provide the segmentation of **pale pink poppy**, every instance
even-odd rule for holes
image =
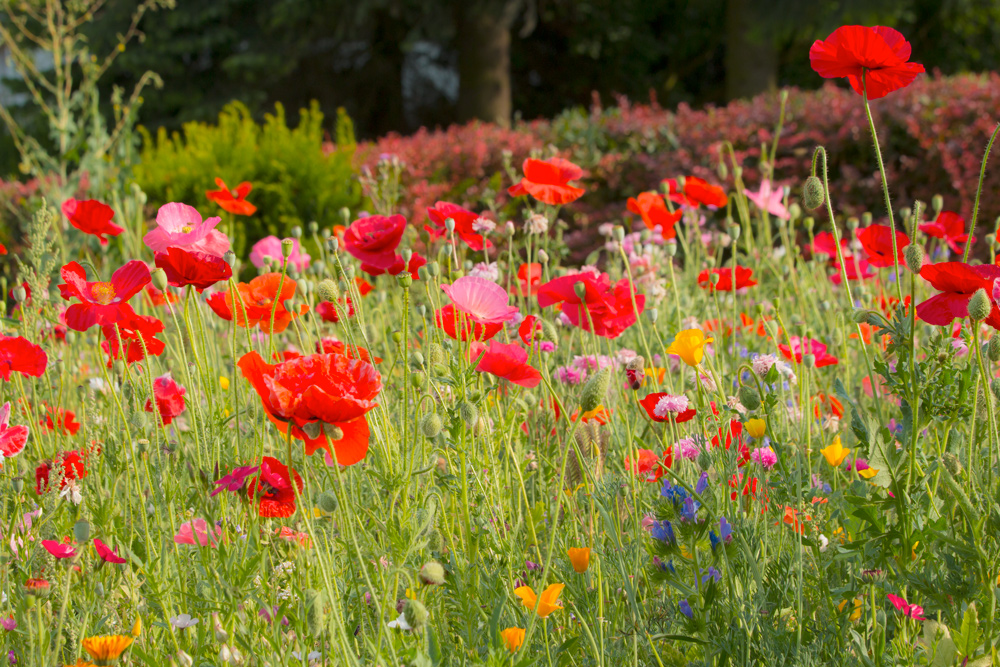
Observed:
[[[783,203],[783,192],[781,188],[772,191],[772,185],[770,181],[766,179],[761,182],[761,185],[757,193],[744,189],[745,196],[762,210],[776,217],[786,220],[790,218],[789,212]]]
[[[280,267],[283,261],[282,240],[272,235],[259,240],[252,248],[249,257],[251,262],[257,269],[263,269],[265,265],[265,259],[270,258]],[[291,238],[293,249],[287,261],[300,272],[304,271],[309,265],[311,259],[310,255],[302,250],[298,239]]]
[[[508,305],[509,296],[506,290],[497,284],[482,277],[468,276],[463,276],[450,285],[441,285],[442,289],[454,303],[455,307],[467,314],[475,321],[480,324],[493,324],[506,322],[519,312],[516,307]]]
[[[41,543],[44,548],[57,559],[73,558],[78,553],[71,545],[53,540],[43,540]]]
[[[100,540],[95,538],[93,542],[98,555],[103,561],[114,564],[123,564],[127,562],[125,558],[120,557],[115,550],[113,550]]]
[[[11,408],[10,403],[6,402],[0,409],[0,465],[4,458],[10,458],[21,452],[24,448],[29,434],[29,428],[23,425],[13,426],[9,426],[9,420]]]
[[[189,522],[183,523],[174,538],[175,543],[202,546],[209,546],[216,548],[221,537],[222,531],[221,527],[212,525],[210,530],[210,524],[203,519],[197,518]]]
[[[143,238],[144,243],[155,252],[164,252],[170,247],[175,247],[190,251],[204,252],[220,258],[230,247],[229,239],[214,227],[221,222],[221,217],[214,217],[204,220],[195,208],[179,202],[173,202],[161,206],[156,217],[156,227],[147,233]]]

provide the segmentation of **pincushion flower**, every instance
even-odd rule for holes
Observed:
[[[207,253],[195,251],[191,251],[176,247],[169,247],[166,252],[155,252],[155,265],[164,271],[170,285],[175,287],[194,286],[199,292],[221,281],[225,281],[232,277],[232,269],[228,263],[220,257]]]
[[[539,617],[545,618],[555,611],[563,608],[558,599],[565,585],[560,583],[556,583],[549,586],[544,590],[539,598],[530,586],[523,586],[516,588],[514,592],[517,597],[521,598],[523,606],[530,611],[535,611]]]
[[[130,636],[120,635],[112,635],[108,636],[95,636],[84,638],[81,642],[82,648],[96,661],[105,665],[118,660],[133,642],[134,638]]]
[[[102,246],[108,244],[108,236],[114,237],[122,233],[125,229],[111,222],[115,212],[111,207],[97,200],[89,200],[81,201],[71,198],[62,203],[62,211],[73,227],[88,234],[97,236]]]
[[[262,460],[257,477],[250,481],[247,492],[252,503],[259,499],[258,513],[261,517],[272,518],[282,518],[292,516],[295,511],[295,500],[296,492],[292,485],[292,475],[299,494],[303,490],[303,484],[302,479],[298,472],[293,469],[290,476],[288,467],[273,457],[265,456]]]
[[[892,594],[887,594],[887,598],[894,606],[898,610],[905,616],[915,620],[922,621],[927,619],[923,615],[924,610],[921,606],[907,603],[905,599],[899,596]]]
[[[451,219],[455,223],[454,232],[472,251],[480,251],[493,247],[492,242],[487,239],[475,228],[476,222],[481,216],[460,206],[448,202],[438,201],[434,206],[427,208],[428,219],[433,225],[425,225],[424,229],[429,233],[432,240],[440,238],[447,233],[446,220]]]
[[[956,318],[968,319],[968,303],[977,290],[984,288],[989,296],[993,293],[996,282],[1000,277],[1000,266],[992,265],[970,265],[959,262],[944,262],[922,266],[920,275],[931,283],[940,293],[916,305],[916,316],[931,325],[942,326],[950,325]],[[1000,329],[1000,309],[995,298],[991,298],[991,312],[983,322],[996,329]]]
[[[58,559],[63,559],[75,557],[78,554],[72,545],[52,540],[43,540],[41,543],[43,547],[53,556]]]
[[[734,272],[732,268],[715,268],[702,270],[698,276],[698,285],[704,289],[711,291],[733,291],[733,274]],[[757,281],[753,279],[753,273],[752,269],[745,267],[737,266],[735,270],[736,279],[735,289],[743,289],[758,285]],[[712,285],[711,275],[719,275],[718,284]]]
[[[258,269],[264,269],[266,265],[266,260],[270,259],[278,267],[282,266],[284,261],[282,242],[277,236],[271,235],[261,239],[254,244],[249,255],[250,262]],[[287,259],[290,266],[294,267],[297,271],[302,272],[308,268],[311,258],[309,254],[303,251],[298,239],[292,238],[292,250]]]
[[[627,209],[631,212],[639,215],[648,229],[652,230],[659,226],[661,230],[662,239],[672,239],[676,237],[675,225],[681,218],[683,213],[680,209],[671,212],[668,208],[662,195],[654,191],[640,193],[637,198],[628,198],[627,203]]]
[[[178,384],[172,377],[169,372],[162,376],[157,378],[153,383],[154,396],[156,401],[156,411],[158,411],[164,426],[168,425],[185,410],[185,399],[186,389]],[[152,400],[148,398],[145,405],[145,412],[154,412]]]
[[[203,220],[201,215],[194,207],[178,202],[171,202],[160,207],[156,217],[156,227],[150,230],[143,238],[143,242],[154,252],[164,252],[170,247],[177,247],[192,251],[203,252],[221,257],[230,247],[229,239],[215,228],[221,221],[221,217],[214,217]]]
[[[35,475],[36,480],[35,489],[36,493],[40,495],[48,490],[50,475],[54,467],[58,468],[61,474],[60,491],[72,480],[80,480],[88,475],[85,464],[85,458],[76,450],[62,452],[51,460],[44,461],[36,468]]]
[[[290,427],[292,436],[304,441],[306,453],[311,454],[320,448],[330,452],[331,442],[339,465],[351,465],[363,459],[368,451],[370,430],[365,415],[378,404],[373,401],[381,389],[381,376],[371,363],[337,354],[313,354],[277,364],[267,364],[256,351],[241,357],[238,365],[259,396],[270,420],[285,434]]]
[[[492,339],[488,346],[478,341],[471,344],[469,353],[470,361],[480,360],[475,370],[482,373],[488,373],[523,387],[532,388],[538,385],[541,381],[541,375],[539,371],[527,364],[528,353],[524,348],[516,344],[505,344]]]
[[[129,318],[116,323],[103,325],[101,329],[105,339],[101,344],[103,350],[108,355],[107,368],[111,367],[114,360],[124,359],[127,364],[132,364],[142,360],[147,356],[160,356],[165,348],[165,343],[154,336],[164,331],[164,323],[155,317],[139,315],[133,312]]]
[[[502,287],[491,281],[481,278],[469,276],[463,276],[450,285],[446,284],[441,285],[441,289],[447,294],[457,308],[468,315],[474,321],[482,325],[502,323],[507,321],[519,311],[516,307],[508,305],[509,295]]]
[[[47,365],[48,357],[44,350],[39,346],[32,343],[22,336],[6,336],[0,335],[0,378],[9,382],[14,371],[30,377],[41,377],[45,371]]]
[[[95,538],[93,542],[96,552],[102,561],[113,564],[125,564],[127,560],[119,556],[116,550],[113,550],[105,544],[99,539]]]
[[[184,544],[203,547],[208,546],[216,549],[222,537],[222,528],[214,524],[210,524],[205,520],[200,518],[196,518],[191,521],[183,523],[179,528],[178,532],[173,538],[175,543],[180,544]]]
[[[789,338],[791,345],[781,344],[778,347],[783,356],[790,360],[794,358],[797,363],[802,363],[804,354],[811,354],[815,356],[815,364],[817,368],[838,364],[839,360],[834,356],[828,353],[826,345],[817,340],[806,337],[790,336]]]
[[[772,188],[772,183],[767,179],[763,179],[757,193],[744,188],[744,195],[757,206],[760,210],[768,212],[771,215],[784,220],[790,220],[790,215],[783,202],[784,193],[782,188]]]
[[[586,192],[581,188],[571,186],[568,182],[580,179],[584,173],[580,167],[563,158],[556,157],[546,160],[527,158],[522,165],[524,175],[520,182],[508,188],[508,193],[515,197],[527,194],[538,200],[550,205],[559,205],[571,203],[581,197]]]
[[[225,291],[224,302],[220,304],[218,296],[214,295],[209,299],[209,304],[216,313],[225,318],[225,314],[229,315],[228,319],[232,319],[234,314],[237,325],[244,328],[257,326],[265,333],[272,333],[272,308],[274,312],[273,333],[283,332],[295,318],[307,312],[309,307],[305,304],[300,305],[298,312],[288,310],[285,303],[295,295],[297,284],[292,278],[276,273],[269,273],[254,278],[248,283],[238,283],[236,286],[237,298],[232,289]]]
[[[349,254],[362,262],[362,271],[368,266],[386,271],[396,263],[397,258],[395,251],[399,245],[406,227],[406,220],[401,214],[391,216],[373,215],[360,218],[351,223],[344,235],[344,247]]]
[[[525,629],[514,627],[509,627],[500,632],[504,645],[509,652],[513,654],[520,648],[524,641],[526,633]]]
[[[878,99],[896,90],[907,86],[921,73],[925,72],[923,65],[909,62],[911,47],[902,34],[891,28],[883,26],[870,27],[851,25],[838,28],[825,40],[816,40],[810,50],[810,62],[813,69],[823,78],[848,78],[853,89],[859,94],[867,93],[867,99]]]
[[[706,338],[703,331],[699,329],[687,329],[681,331],[675,336],[674,340],[666,350],[666,354],[679,356],[687,365],[694,367],[699,365],[703,358],[705,346],[709,343],[713,342],[714,338]]]
[[[728,198],[725,192],[721,187],[712,185],[705,180],[694,176],[689,176],[684,179],[683,191],[678,189],[678,183],[676,179],[663,179],[669,188],[669,198],[676,203],[693,208],[703,205],[714,208],[723,208],[728,202]]]
[[[571,324],[606,338],[615,338],[636,322],[637,315],[643,313],[646,296],[634,293],[634,288],[627,278],[620,279],[612,288],[608,274],[586,271],[553,279],[538,287],[537,296],[539,306],[543,308],[559,304],[561,312]],[[577,295],[577,284],[583,284],[583,296]]]
[[[857,236],[867,257],[868,262],[872,266],[881,268],[890,267],[897,263],[901,265],[905,264],[903,250],[910,243],[906,234],[900,231],[895,232],[898,262],[893,262],[892,229],[885,225],[871,225],[858,231]]]
[[[838,435],[827,447],[820,450],[820,452],[824,457],[829,465],[835,467],[839,467],[849,455],[851,450],[843,447],[840,437]]]
[[[921,231],[932,237],[944,240],[954,253],[959,254],[963,252],[965,243],[969,240],[969,235],[966,230],[966,221],[956,213],[951,211],[941,211],[933,222],[929,222],[918,226]]]
[[[503,323],[480,324],[476,322],[468,315],[457,308],[451,303],[435,311],[435,325],[452,339],[465,341],[469,339],[480,341],[491,340],[503,327]]]
[[[233,189],[229,189],[221,178],[215,177],[215,184],[220,189],[206,191],[206,197],[228,212],[237,215],[249,216],[256,212],[256,206],[246,200],[247,195],[252,191],[253,185],[248,182],[242,182]]]
[[[23,451],[29,434],[29,428],[24,425],[10,426],[9,421],[11,409],[11,404],[7,402],[0,406],[0,466],[2,466],[3,459],[12,457]]]
[[[691,406],[689,399],[684,395],[674,395],[663,392],[649,394],[639,402],[653,421],[660,422],[671,421],[675,423],[682,423],[688,421],[694,417],[696,413],[695,408]]]
[[[777,457],[774,451],[769,447],[755,448],[751,453],[751,460],[767,470],[773,467],[777,462]]]
[[[108,282],[87,282],[85,269],[78,263],[72,262],[62,267],[61,276],[65,282],[59,285],[61,297],[68,301],[76,297],[80,302],[69,306],[65,313],[66,325],[77,331],[85,331],[95,325],[112,325],[117,322],[131,318],[135,314],[128,302],[150,282],[150,272],[145,263],[138,260],[132,260],[115,271]]]

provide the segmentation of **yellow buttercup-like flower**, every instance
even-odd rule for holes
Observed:
[[[862,612],[862,602],[861,598],[856,598],[854,601],[854,607],[848,619],[852,622],[856,622],[860,619]],[[849,602],[845,600],[838,605],[838,611],[842,612]]]
[[[219,376],[219,383],[221,390],[229,390],[230,382],[228,378],[224,376]]]
[[[521,598],[523,606],[530,610],[535,610],[537,604],[537,612],[538,616],[544,618],[551,614],[552,612],[564,608],[558,602],[559,595],[565,586],[564,584],[552,584],[542,592],[540,601],[531,587],[527,586],[518,587],[514,592],[517,596]]]
[[[585,547],[583,548],[569,548],[567,554],[574,569],[577,573],[585,573],[589,567],[590,559],[590,549]]]
[[[703,358],[705,344],[713,342],[714,338],[706,338],[703,332],[699,329],[687,329],[679,332],[671,344],[666,351],[667,354],[679,356],[687,365],[694,367],[699,365]]]
[[[121,635],[111,635],[107,636],[94,636],[83,639],[82,646],[87,653],[96,661],[100,663],[105,664],[110,661],[117,660],[122,654],[134,641],[133,637]]]
[[[526,632],[525,629],[515,627],[511,627],[504,630],[500,633],[506,647],[510,653],[515,653],[524,642]]]
[[[754,418],[748,420],[744,425],[748,434],[755,439],[763,437],[766,431],[766,424],[764,420],[759,418]]]
[[[849,454],[851,450],[843,447],[839,436],[837,436],[830,445],[820,451],[828,463],[832,466],[836,467],[840,466]]]

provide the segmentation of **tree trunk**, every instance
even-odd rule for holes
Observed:
[[[504,0],[503,2],[459,3],[456,13],[457,50],[459,78],[458,115],[461,120],[477,119],[496,123],[506,127],[510,125],[512,110],[510,71],[511,26],[520,6],[520,0]]]
[[[726,15],[725,92],[728,100],[753,96],[759,93],[776,89],[777,85],[778,54],[772,37],[766,34],[763,24],[757,17],[760,13],[760,0],[726,0]]]

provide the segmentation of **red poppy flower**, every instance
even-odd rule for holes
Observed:
[[[7,402],[0,406],[0,469],[2,469],[2,462],[4,458],[12,458],[23,450],[26,444],[29,433],[29,428],[25,425],[20,425],[10,426],[9,421],[11,409],[11,404]]]
[[[132,364],[144,359],[146,355],[153,356],[159,356],[163,353],[165,346],[164,342],[156,338],[155,335],[165,330],[163,323],[155,317],[134,314],[130,319],[121,321],[114,325],[102,325],[102,332],[105,338],[101,345],[105,353],[109,355],[107,366],[110,368],[114,360],[125,358],[126,364]],[[124,342],[124,356],[122,350]]]
[[[370,363],[336,354],[314,354],[278,364],[266,364],[257,352],[251,352],[241,358],[238,365],[261,399],[267,415],[283,434],[291,428],[291,435],[304,441],[306,453],[311,455],[319,447],[329,452],[332,442],[339,465],[352,465],[366,457],[370,432],[365,414],[377,405],[373,400],[381,389],[381,376]]]
[[[527,388],[533,388],[541,382],[541,375],[539,371],[526,363],[528,355],[527,350],[516,344],[505,344],[491,339],[488,346],[478,341],[471,344],[469,355],[470,361],[474,361],[483,355],[475,369],[479,372],[484,372],[505,379],[514,384]]]
[[[518,327],[518,333],[520,338],[526,345],[530,345],[534,342],[535,336],[542,331],[542,325],[540,320],[534,315],[527,315]]]
[[[526,263],[520,265],[517,272],[518,283],[512,286],[513,290],[523,296],[532,296],[536,294],[538,286],[541,282],[543,271],[540,263]]]
[[[968,319],[968,303],[974,293],[982,287],[990,296],[993,292],[994,281],[1000,278],[1000,266],[990,265],[980,265],[974,266],[958,262],[945,262],[922,266],[920,276],[929,281],[933,287],[942,292],[916,305],[916,315],[922,320],[932,325],[943,326],[950,325],[955,318]],[[995,300],[992,300],[992,310],[984,322],[996,329],[1000,329],[1000,308]]]
[[[0,256],[8,254],[7,248],[1,243],[0,244]]]
[[[662,399],[673,399],[673,403],[687,403],[686,397],[672,395],[666,392],[659,392],[649,394],[638,402],[645,409],[650,419],[656,422],[664,422],[683,423],[692,419],[696,414],[696,409],[692,407],[685,407],[681,405],[659,405]],[[674,409],[674,407],[683,407],[680,411]]]
[[[396,263],[397,257],[395,253],[406,227],[406,219],[401,215],[386,216],[372,215],[358,219],[351,223],[344,235],[344,245],[347,252],[362,262],[362,269],[367,271],[366,266],[384,271],[390,269]]]
[[[848,281],[867,280],[872,278],[878,275],[871,269],[871,265],[867,260],[854,257],[850,255],[844,255],[844,268]],[[843,281],[843,277],[836,261],[831,262],[835,270],[830,276],[830,281],[836,285],[840,285]]]
[[[844,416],[844,411],[843,404],[834,396],[820,392],[813,396],[814,410],[814,414],[817,419],[820,419],[823,413],[829,414],[839,419]]]
[[[314,311],[323,321],[337,323],[341,320],[334,302],[325,301],[319,303],[315,306]],[[347,317],[353,317],[355,313],[353,303],[349,297],[345,297],[340,300],[342,306],[347,305]],[[346,305],[344,303],[346,298]]]
[[[55,468],[61,469],[62,479],[60,483],[60,490],[64,489],[70,480],[77,480],[85,478],[88,474],[85,465],[85,458],[76,450],[60,452],[54,459],[44,461],[36,468],[35,475],[36,481],[35,490],[38,496],[48,490],[51,472]]]
[[[213,311],[225,319],[232,320],[235,312],[237,325],[245,328],[259,326],[262,332],[271,333],[272,308],[274,312],[273,333],[279,333],[285,330],[294,318],[306,313],[310,307],[303,303],[297,313],[286,308],[285,302],[294,296],[297,284],[292,278],[276,273],[269,273],[254,278],[248,283],[237,283],[238,298],[234,297],[232,289],[225,292],[223,309],[216,294],[209,298],[208,302]],[[228,311],[229,317],[224,316]]]
[[[93,542],[96,552],[102,561],[113,564],[123,564],[128,561],[118,555],[116,550],[113,550],[105,544],[99,539],[95,538]]]
[[[934,221],[920,225],[919,229],[932,237],[942,239],[946,242],[953,252],[960,253],[964,252],[964,247],[958,244],[965,244],[969,238],[966,228],[966,221],[953,211],[941,211]]]
[[[157,408],[164,426],[168,425],[185,410],[185,399],[186,389],[178,384],[169,373],[155,379],[153,383],[153,389]],[[154,412],[152,400],[147,399],[144,410],[150,413]]]
[[[828,231],[824,231],[815,235],[810,248],[813,255],[824,255],[834,260],[837,256],[836,245],[834,235]],[[849,254],[847,239],[842,238],[840,242],[842,253],[845,257]]]
[[[235,189],[230,190],[222,179],[217,177],[214,181],[219,189],[206,191],[206,197],[228,212],[237,215],[252,215],[258,208],[246,200],[246,196],[252,191],[253,185],[248,182],[242,182]]]
[[[612,288],[607,274],[590,272],[583,272],[553,279],[539,287],[537,293],[539,306],[543,308],[561,302],[561,311],[573,325],[607,338],[615,338],[636,322],[637,314],[644,312],[645,295],[635,294],[635,307],[633,307],[633,288],[627,278],[623,278]],[[579,282],[585,286],[584,298],[578,297],[575,286]]]
[[[324,338],[316,343],[317,353],[324,354],[336,354],[344,356],[350,359],[359,359],[369,363],[380,364],[384,359],[372,355],[366,348],[358,346],[348,345],[341,341],[330,338]]]
[[[652,450],[646,449],[639,449],[637,453],[637,462],[633,465],[627,456],[625,460],[625,467],[630,470],[635,474],[643,477],[646,482],[652,483],[660,480],[667,470],[672,466],[673,460],[673,456],[672,449],[665,451],[661,457],[657,456]]]
[[[248,496],[253,503],[259,500],[258,507],[259,516],[267,518],[283,518],[293,516],[296,507],[295,502],[296,490],[292,486],[292,477],[299,493],[304,489],[302,479],[298,472],[293,469],[290,474],[287,466],[274,457],[264,456],[258,471],[258,476],[249,481],[248,490]]]
[[[706,269],[700,272],[698,278],[698,282],[699,286],[710,291],[716,290],[721,291],[733,291],[733,268],[716,268],[714,269]],[[753,278],[753,274],[752,269],[744,267],[737,266],[735,271],[736,275],[736,289],[742,289],[754,286],[758,284]],[[712,274],[719,275],[719,282],[715,285],[712,284],[711,277]]]
[[[750,497],[756,499],[758,480],[756,477],[747,477],[745,480],[743,473],[737,473],[732,476],[729,482],[729,486],[735,490],[730,493],[730,499],[735,502],[740,495]],[[739,488],[742,484],[742,493],[740,493]]]
[[[672,213],[668,208],[662,195],[654,191],[640,193],[637,198],[628,198],[627,203],[627,209],[631,212],[639,215],[647,227],[652,230],[659,226],[661,230],[661,234],[664,239],[672,239],[676,237],[674,226],[682,218],[682,211],[678,209]]]
[[[201,291],[221,281],[228,280],[232,275],[232,268],[223,258],[202,252],[185,250],[177,247],[171,247],[165,252],[155,252],[155,265],[165,272],[169,284],[176,287],[190,285]]]
[[[689,176],[684,179],[684,186],[683,191],[679,190],[677,179],[666,179],[662,181],[669,185],[669,198],[676,203],[694,208],[703,205],[718,208],[724,207],[728,202],[728,198],[723,188],[712,185],[703,179],[693,176]]]
[[[447,233],[446,220],[450,218],[455,222],[454,232],[472,251],[482,251],[484,248],[484,235],[475,230],[473,224],[481,216],[460,206],[448,202],[438,201],[434,206],[427,208],[428,217],[433,226],[425,225],[424,229],[429,233],[431,239],[439,239]],[[487,239],[485,245],[486,249],[493,247],[492,242]]]
[[[527,158],[522,165],[524,176],[521,181],[508,189],[509,194],[516,197],[528,194],[538,200],[550,205],[559,205],[571,203],[583,195],[586,190],[569,185],[570,181],[581,179],[583,172],[581,168],[565,159],[556,157],[546,160]]]
[[[921,73],[925,72],[923,65],[909,62],[911,47],[902,34],[891,28],[882,26],[868,27],[852,25],[839,27],[825,40],[816,40],[810,50],[810,61],[813,69],[823,78],[838,78],[847,77],[854,90],[859,94],[864,94],[861,83],[863,75],[868,99],[878,99],[893,91],[907,86]]]
[[[62,267],[61,276],[65,283],[58,285],[62,298],[68,301],[73,298],[79,299],[81,303],[75,303],[69,306],[66,312],[66,323],[72,329],[83,332],[95,325],[113,324],[122,320],[128,319],[135,313],[127,302],[150,281],[150,272],[145,263],[138,260],[132,260],[114,272],[109,282],[87,282],[84,268],[76,262],[72,262]]]
[[[47,365],[47,355],[42,348],[32,343],[22,336],[13,337],[0,335],[0,377],[5,381],[10,381],[11,372],[19,372],[26,376],[39,377],[44,373]]]
[[[420,267],[426,265],[427,261],[425,258],[414,252],[408,264],[404,264],[404,260],[401,254],[396,254],[394,262],[388,269],[384,269],[367,264],[361,264],[361,270],[373,276],[377,276],[386,273],[396,276],[406,270],[411,276],[412,280],[418,280],[419,276],[418,272]]]
[[[872,266],[881,268],[894,266],[892,247],[892,229],[885,225],[871,225],[858,231],[857,236],[867,256],[868,261]],[[895,231],[899,265],[905,264],[903,249],[910,243],[906,234],[900,231]]]
[[[503,323],[480,324],[476,322],[467,314],[459,310],[451,303],[435,311],[435,325],[452,339],[465,341],[471,338],[477,341],[486,341],[494,337],[503,327]]]
[[[802,364],[803,354],[813,354],[816,360],[815,367],[822,367],[839,364],[839,360],[834,356],[828,353],[826,345],[817,340],[806,337],[790,336],[791,347],[786,344],[780,344],[778,347],[783,356],[790,360],[794,359],[797,363]]]
[[[98,237],[101,245],[108,245],[107,236],[117,236],[123,232],[124,228],[110,222],[115,213],[111,207],[97,200],[89,200],[81,201],[71,198],[62,203],[62,211],[72,226],[81,231]]]
[[[45,413],[43,418],[39,420],[39,425],[45,428],[48,432],[52,432],[62,435],[77,435],[81,425],[77,420],[73,411],[44,405]]]

